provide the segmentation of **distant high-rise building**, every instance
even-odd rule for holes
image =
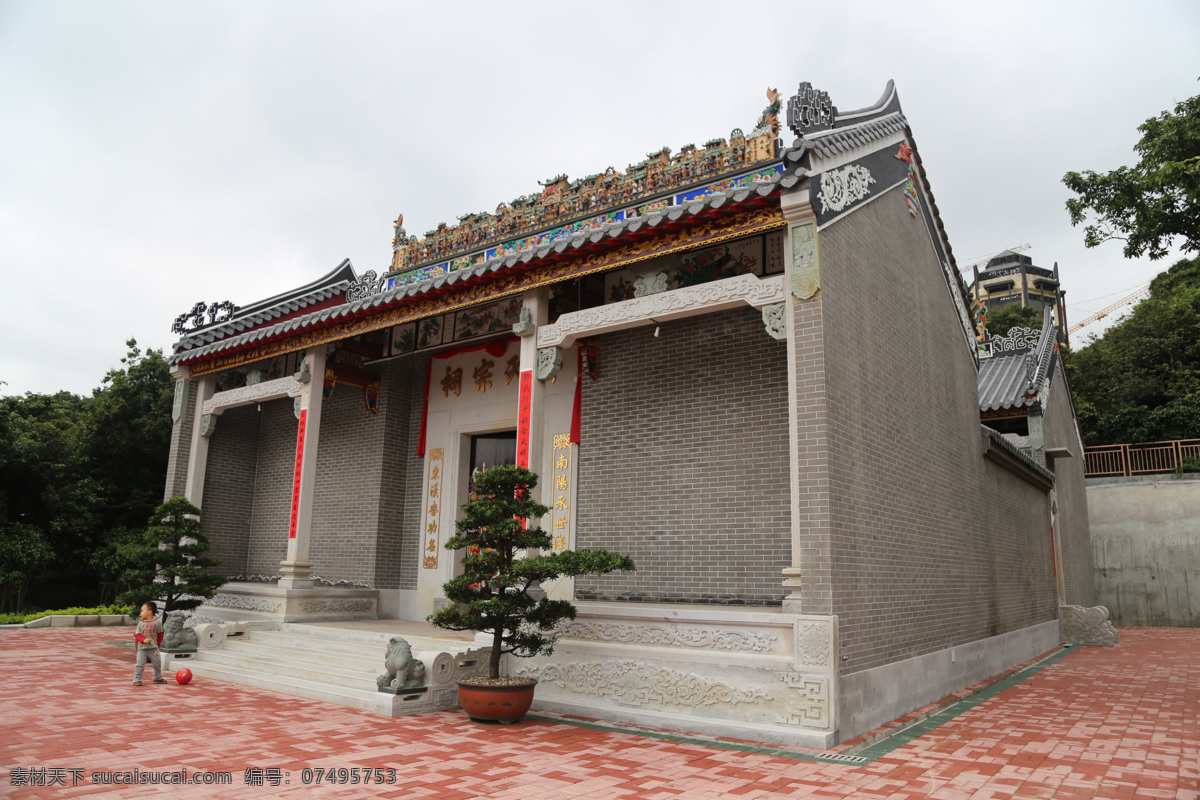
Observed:
[[[1065,294],[1061,289],[1057,261],[1052,270],[1035,266],[1030,257],[1007,250],[991,258],[983,270],[974,269],[974,280],[969,289],[970,296],[973,301],[982,302],[989,311],[993,311],[1005,305],[1016,303],[1034,308],[1044,315],[1046,308],[1051,310],[1061,344],[1068,345]]]

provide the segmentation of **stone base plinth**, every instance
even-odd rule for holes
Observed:
[[[228,621],[312,622],[323,621],[367,620],[378,619],[378,591],[371,589],[315,586],[311,588],[281,588],[273,583],[226,583],[213,598],[205,602],[196,612],[197,616]]]

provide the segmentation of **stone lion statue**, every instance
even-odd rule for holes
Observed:
[[[380,690],[398,690],[418,688],[424,685],[425,667],[423,663],[413,657],[411,646],[404,638],[390,638],[385,657],[385,665],[386,674],[377,676],[377,685]]]
[[[195,631],[184,627],[187,615],[183,612],[175,611],[167,614],[164,624],[164,636],[162,644],[163,649],[169,651],[193,651],[197,649],[198,639]]]

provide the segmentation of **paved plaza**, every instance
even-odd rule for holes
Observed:
[[[947,798],[1200,798],[1200,629],[1121,629],[1119,647],[1069,649],[971,697],[890,739],[841,750],[862,762],[836,763],[816,753],[667,734],[621,732],[605,725],[569,724],[539,715],[512,726],[483,726],[455,711],[392,720],[337,706],[204,679],[181,684],[130,686],[134,651],[110,643],[132,639],[132,628],[0,630],[0,795],[14,798],[273,797],[509,798],[523,800],[546,798]],[[228,785],[94,785],[93,775],[133,771],[178,773],[186,768],[188,779],[213,779],[205,773],[231,773]]]

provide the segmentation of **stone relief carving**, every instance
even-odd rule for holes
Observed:
[[[668,286],[668,278],[666,273],[661,271],[636,278],[634,282],[634,298],[653,295],[666,291]]]
[[[811,299],[820,289],[820,274],[816,251],[816,231],[814,222],[808,222],[790,227],[792,251],[791,280],[791,290],[794,297],[801,300]]]
[[[833,669],[833,654],[832,625],[828,622],[813,620],[796,620],[794,629],[795,643],[795,660],[798,666],[825,669]]]
[[[531,313],[528,307],[522,306],[518,322],[514,323],[512,327],[514,334],[523,337],[529,336],[535,332],[535,326],[532,321]]]
[[[202,405],[202,413],[207,415],[218,414],[225,408],[273,399],[286,396],[297,397],[301,394],[302,385],[295,377],[283,377],[216,393]]]
[[[645,625],[624,625],[617,622],[577,622],[571,622],[563,628],[562,636],[580,639],[595,639],[601,642],[623,642],[633,644],[654,644],[684,646],[688,648],[711,648],[715,650],[736,650],[760,652],[766,650],[779,638],[766,633],[712,630],[700,627]]]
[[[1119,643],[1119,635],[1112,623],[1108,621],[1109,611],[1105,606],[1087,607],[1069,605],[1060,607],[1061,633],[1064,644],[1092,646],[1113,646]]]
[[[776,721],[782,724],[816,728],[829,728],[829,679],[793,672],[781,672],[777,676],[786,683],[790,690],[786,712],[777,717]]]
[[[298,420],[300,417],[301,408],[302,404],[300,397],[295,397],[293,404],[293,409],[294,417]]]
[[[755,307],[781,302],[784,298],[784,289],[780,277],[762,279],[748,274],[664,292],[646,297],[639,297],[590,309],[564,314],[552,325],[541,326],[537,332],[538,347],[558,346],[569,338],[585,333],[589,334],[618,329],[628,324],[691,311],[703,311],[710,307],[729,307],[741,301]]]
[[[334,598],[316,599],[301,599],[297,604],[297,610],[302,613],[364,613],[374,610],[374,603],[366,599]]]
[[[546,347],[538,350],[536,377],[542,381],[550,380],[560,371],[563,364],[563,350],[559,347]]]
[[[697,627],[638,625],[574,621],[566,625],[562,631],[561,636],[582,639],[653,645],[678,646],[724,650],[762,652],[769,650],[778,637],[756,631],[747,633],[724,630],[716,630]]]
[[[217,417],[210,414],[206,414],[201,417],[200,435],[203,437],[210,437],[215,431]]]
[[[187,400],[189,388],[189,380],[185,378],[176,381],[172,410],[172,422],[178,422],[182,416]]]
[[[819,197],[825,212],[831,211],[840,212],[851,204],[867,196],[870,185],[875,183],[875,179],[864,166],[851,164],[839,169],[835,169],[821,174]]]
[[[281,601],[258,597],[248,597],[219,594],[205,602],[205,606],[272,613],[278,612],[281,608]]]
[[[580,694],[612,698],[618,703],[629,706],[646,706],[650,705],[695,707],[719,704],[753,704],[774,701],[773,696],[757,688],[740,689],[718,681],[709,681],[698,675],[632,661],[617,662],[577,662],[518,667],[514,672],[523,677],[533,677]]]
[[[785,303],[780,303],[762,307],[762,317],[767,333],[773,338],[781,341],[787,339]]]

